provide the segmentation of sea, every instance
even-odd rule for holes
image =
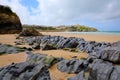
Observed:
[[[107,35],[119,35],[120,37],[120,31],[100,31],[98,32],[61,32],[64,33],[77,34],[95,34],[102,35],[100,34]]]

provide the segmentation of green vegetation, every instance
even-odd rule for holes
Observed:
[[[32,28],[30,27],[43,31],[71,31],[84,32],[92,32],[99,31],[95,28],[94,28],[82,25],[77,25],[63,26],[65,25],[59,26],[47,26],[33,25],[23,25],[23,28]]]
[[[67,32],[68,31],[72,31],[85,32],[90,32],[99,31],[97,29],[90,27],[82,25],[73,25],[69,27],[66,27]]]
[[[57,30],[57,29],[51,26],[46,26],[34,25],[23,25],[24,30],[25,29],[32,28],[40,30],[44,30],[42,31],[46,30],[44,31],[49,30]]]

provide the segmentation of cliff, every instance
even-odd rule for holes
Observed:
[[[4,34],[11,33],[9,34],[16,33],[20,33],[22,29],[21,23],[19,18],[16,13],[15,13],[7,6],[0,5],[0,34]]]

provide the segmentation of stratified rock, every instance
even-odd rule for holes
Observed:
[[[32,48],[35,49],[40,49],[40,44],[38,43],[33,43]]]
[[[22,28],[20,20],[18,16],[13,12],[12,11],[8,6],[6,6],[0,5],[0,34],[5,34],[9,33],[7,34],[14,33],[20,33],[22,30]]]
[[[120,80],[120,66],[114,66],[113,72],[111,73],[110,78],[109,80]]]
[[[80,73],[73,77],[66,79],[69,80],[87,80],[85,78],[84,71],[81,71]]]
[[[120,75],[119,77],[120,73],[120,66],[113,66],[112,63],[101,60],[96,59],[90,66],[91,70],[90,68],[90,72],[89,79],[87,80],[120,80]]]
[[[77,45],[77,50],[80,51],[86,52],[90,54],[97,51],[101,50],[109,46],[111,46],[111,44],[109,43],[103,43],[105,42],[100,43],[93,41],[80,41],[78,47]]]
[[[50,80],[50,77],[48,69],[43,63],[35,64],[36,63],[23,62],[21,63],[11,64],[11,65],[1,68],[0,73],[0,80]]]
[[[48,67],[50,67],[56,63],[62,60],[62,58],[56,58],[52,56],[46,56],[48,55],[38,53],[34,54],[31,52],[26,52],[28,55],[27,59],[26,60],[26,61],[32,63],[30,62],[35,63],[41,63],[41,62]]]
[[[107,61],[99,60],[99,59],[96,59],[96,60],[95,59],[93,63],[89,65],[90,66],[90,75],[89,75],[89,79],[88,80],[120,80],[120,78],[118,79],[119,76],[118,75],[116,72],[115,73],[113,73],[115,69],[116,70],[115,67],[112,65],[112,63],[106,62]],[[115,76],[115,78],[114,79],[110,79],[112,77],[113,78],[113,76]],[[118,73],[120,73],[119,70]],[[111,74],[114,74],[111,76]],[[119,69],[120,69],[120,68]],[[116,78],[116,79],[115,79]]]
[[[100,59],[101,59],[115,63],[120,63],[120,47],[109,47],[107,48],[106,48],[96,52],[97,53],[93,55],[95,55]]]
[[[57,67],[58,69],[59,70],[63,72],[72,73],[79,73],[81,71],[86,69],[87,68],[85,64],[84,65],[84,60],[72,59],[74,60],[63,60],[59,62]]]
[[[21,52],[25,52],[23,51],[27,50],[19,47],[16,47],[9,45],[4,44],[0,44],[0,54],[9,54]]]
[[[112,43],[111,46],[114,47],[120,47],[120,41],[119,41]]]

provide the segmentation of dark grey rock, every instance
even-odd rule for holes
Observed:
[[[87,80],[85,78],[84,71],[81,71],[80,73],[73,77],[66,79],[69,80]]]
[[[48,69],[43,63],[36,64],[36,63],[23,62],[21,63],[12,64],[8,66],[2,68],[2,70],[0,70],[0,80],[50,80],[50,77]]]
[[[24,49],[19,47],[11,46],[13,45],[0,44],[0,54],[11,54],[14,53],[23,52],[27,49]]]
[[[90,65],[90,72],[89,79],[87,80],[109,80],[111,74],[114,68],[112,64],[108,62],[104,62],[106,61],[95,59],[97,60],[93,60],[95,61]]]
[[[26,60],[26,61],[32,63],[30,62],[35,63],[41,63],[41,62],[48,67],[50,67],[56,63],[64,59],[60,58],[56,58],[52,56],[46,56],[48,55],[38,53],[34,54],[31,52],[26,52],[28,55],[27,59]]]
[[[40,44],[38,43],[34,43],[32,46],[33,49],[40,49]]]
[[[63,60],[59,62],[57,67],[58,69],[59,70],[63,72],[72,73],[78,73],[83,70],[85,70],[86,66],[85,68],[84,60],[72,59],[74,60]]]
[[[115,63],[120,63],[120,47],[108,47],[106,48],[96,52],[95,53],[94,55],[98,58],[101,59]]]
[[[56,49],[53,45],[47,44],[40,44],[40,49],[43,50],[52,50]]]
[[[113,72],[111,73],[110,78],[109,80],[120,80],[120,66],[114,66]]]

